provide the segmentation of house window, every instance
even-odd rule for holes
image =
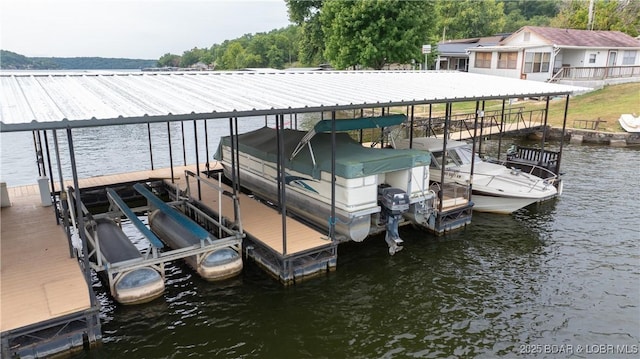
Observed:
[[[518,53],[516,52],[501,52],[499,53],[498,54],[498,68],[501,69],[516,69]]]
[[[530,37],[531,33],[527,31],[525,33],[524,31],[523,37],[523,41],[527,42],[530,41]]]
[[[526,52],[525,55],[525,60],[524,73],[534,73],[549,72],[550,53],[546,52]]]
[[[490,68],[491,66],[492,53],[490,52],[476,52],[475,61],[475,67],[478,68]]]
[[[591,64],[595,64],[596,62],[596,54],[591,54],[590,53],[588,62]]]
[[[626,50],[628,51],[624,51],[622,65],[634,65],[636,60],[637,51],[635,50],[630,50],[632,51]]]

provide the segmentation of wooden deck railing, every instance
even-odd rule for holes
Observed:
[[[601,80],[609,78],[617,78],[640,77],[640,66],[612,66],[610,67],[564,67],[558,70],[558,71],[550,81],[565,80]]]

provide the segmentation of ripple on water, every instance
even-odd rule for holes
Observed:
[[[629,179],[639,178],[640,150],[568,146],[563,156],[565,192],[559,199],[526,208],[510,216],[474,214],[473,223],[466,229],[439,239],[408,227],[400,229],[406,248],[392,257],[388,255],[383,237],[377,236],[360,243],[348,243],[340,245],[337,271],[292,287],[283,287],[250,262],[246,262],[244,272],[239,278],[221,283],[210,283],[201,279],[187,266],[177,263],[167,265],[167,288],[164,297],[147,304],[129,307],[114,304],[99,284],[96,288],[100,297],[104,345],[92,353],[106,357],[156,358],[209,357],[257,358],[268,357],[323,358],[419,357],[426,358],[517,357],[523,344],[591,344],[634,345],[640,340],[640,283],[638,223],[631,214],[640,212],[640,185],[629,189]]]

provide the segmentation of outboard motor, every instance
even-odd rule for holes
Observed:
[[[382,211],[382,218],[383,223],[386,223],[386,231],[385,240],[389,247],[389,253],[391,256],[402,249],[403,240],[399,237],[398,226],[403,214],[409,210],[410,203],[408,194],[404,190],[388,186],[382,185],[378,187],[378,198]]]

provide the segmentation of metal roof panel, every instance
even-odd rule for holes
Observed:
[[[319,71],[297,72],[244,72],[112,72],[36,72],[0,72],[0,82],[2,89],[0,96],[0,132],[23,130],[95,126],[119,123],[138,123],[150,121],[175,121],[196,118],[218,118],[276,113],[306,112],[311,109],[338,110],[362,106],[413,104],[486,99],[500,97],[504,98],[568,94],[587,89],[578,87],[451,71]]]

